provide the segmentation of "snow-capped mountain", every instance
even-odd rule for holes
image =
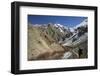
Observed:
[[[60,32],[64,33],[63,28],[64,26],[60,24],[54,24],[54,26],[60,30]]]
[[[75,31],[74,28],[70,28],[70,31],[73,32]]]
[[[70,45],[73,46],[71,45],[75,43],[76,46],[76,43],[80,43],[86,41],[87,39],[87,35],[88,31],[87,33],[88,26],[87,28],[88,23],[87,25],[87,19],[84,20],[84,21],[74,27],[73,29],[77,29],[77,31],[72,33],[74,34],[73,35],[66,39],[66,43],[62,45],[65,45],[63,46],[68,45],[66,46]],[[78,27],[82,27],[80,28],[78,30]]]
[[[82,26],[86,27],[88,23],[88,20],[86,19],[79,24],[74,27],[74,29],[75,29]]]
[[[64,30],[72,32],[74,32],[74,28],[68,27],[61,24],[54,24],[54,26],[60,30],[62,32],[64,32]]]
[[[55,27],[65,27],[63,25],[59,24],[54,24]]]

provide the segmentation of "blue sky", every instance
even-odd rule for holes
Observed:
[[[28,15],[28,23],[37,24],[42,24],[55,23],[61,24],[69,27],[74,27],[76,25],[80,23],[85,19],[87,19],[87,17],[83,17],[73,16],[54,16],[40,15]]]

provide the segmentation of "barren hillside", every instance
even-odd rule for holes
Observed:
[[[60,44],[56,43],[56,41],[54,39],[44,32],[42,32],[41,28],[37,27],[29,27],[28,30],[28,59],[31,60],[36,60],[40,59],[38,60],[43,59],[58,59],[62,56],[65,51],[65,50]]]

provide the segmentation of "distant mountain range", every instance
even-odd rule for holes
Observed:
[[[73,31],[79,27],[83,26],[86,27],[88,23],[87,24],[88,20],[86,19],[79,24],[73,27],[69,27],[64,25],[55,23],[55,24],[50,23],[46,24],[33,24],[29,23],[28,25],[30,26],[41,27],[45,27],[43,26],[47,27],[48,24],[50,24],[55,27],[58,28],[62,33],[63,31],[63,29],[70,30],[71,32],[75,32]]]

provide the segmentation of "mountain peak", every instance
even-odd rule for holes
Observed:
[[[79,24],[74,27],[74,29],[79,28],[77,27],[85,26],[83,27],[87,26],[88,22],[88,19],[86,19]]]

